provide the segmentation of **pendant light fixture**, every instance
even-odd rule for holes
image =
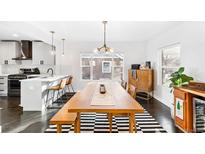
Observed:
[[[65,39],[63,37],[62,42],[62,56],[64,56],[65,55],[64,50],[64,43]]]
[[[99,53],[107,53],[111,52],[109,53],[113,52],[113,49],[107,46],[106,43],[106,26],[108,22],[106,21],[101,22],[103,23],[104,29],[104,42],[103,46],[102,46],[98,48],[96,48],[94,52]]]
[[[51,43],[52,45],[50,53],[51,51],[51,55],[55,55],[55,51],[54,40],[54,34],[55,32],[54,31],[50,31],[50,32],[52,36],[52,41]]]

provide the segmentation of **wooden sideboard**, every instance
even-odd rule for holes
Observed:
[[[194,115],[193,108],[193,98],[196,97],[201,97],[205,98],[205,85],[204,83],[190,82],[191,83],[187,86],[179,87],[174,88],[174,113],[175,125],[183,131],[186,132],[196,132],[194,131],[193,122]]]
[[[133,73],[133,70],[129,69],[128,72],[128,87],[129,89],[130,85],[132,85],[136,87],[137,92],[142,92],[147,93],[147,96],[149,97],[145,97],[142,99],[150,99],[153,95],[154,84],[153,86],[154,73],[153,69],[147,69],[135,70]],[[137,74],[132,74],[135,73]],[[151,96],[150,94],[151,92]]]

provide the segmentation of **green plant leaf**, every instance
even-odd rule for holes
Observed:
[[[185,70],[184,67],[180,67],[176,72],[172,73],[170,78],[169,79],[171,82],[169,86],[171,88],[173,88],[175,86],[181,86],[187,84],[192,80],[193,80],[193,77],[191,77],[185,74],[183,74],[184,70]]]
[[[184,74],[181,75],[182,83],[186,83],[185,84],[191,81],[192,79],[193,81],[193,78]]]
[[[177,72],[179,72],[177,73],[181,75],[184,71],[186,69],[184,67],[180,67]]]
[[[175,72],[170,75],[172,77],[178,77],[179,76],[178,72]]]

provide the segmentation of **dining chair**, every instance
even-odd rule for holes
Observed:
[[[121,85],[126,91],[127,87],[127,82],[123,80],[121,80]]]
[[[137,88],[133,85],[130,84],[128,90],[128,92],[130,95],[131,96],[135,99],[136,99]]]

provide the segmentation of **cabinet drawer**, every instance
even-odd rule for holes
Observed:
[[[0,90],[0,96],[7,96],[7,92],[8,94],[7,90]]]
[[[186,98],[186,95],[187,93],[183,91],[178,89],[174,89],[174,96],[183,100],[187,99]]]
[[[7,90],[7,87],[3,86],[0,86],[0,91],[4,91]]]
[[[7,77],[1,76],[0,77],[0,83],[2,83],[6,82],[7,84]]]
[[[7,87],[7,83],[3,82],[0,81],[0,87]]]

